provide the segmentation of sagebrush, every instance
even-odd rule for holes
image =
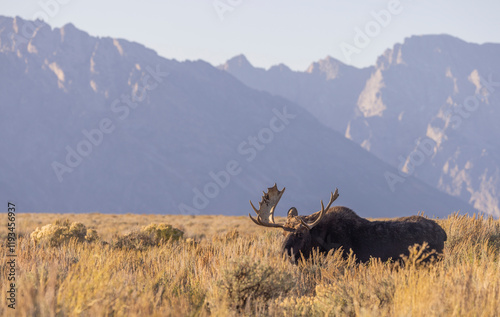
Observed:
[[[234,316],[238,315],[307,316],[500,316],[500,221],[492,218],[461,216],[454,214],[438,222],[449,235],[442,259],[429,263],[420,263],[418,256],[420,249],[416,247],[402,263],[387,263],[374,259],[366,264],[356,264],[352,256],[346,259],[338,251],[323,255],[315,253],[311,258],[296,265],[281,254],[282,234],[271,229],[254,229],[247,219],[240,217],[227,217],[222,223],[220,217],[183,218],[174,225],[175,217],[125,215],[118,217],[95,214],[84,217],[68,215],[69,221],[60,221],[57,227],[51,229],[61,240],[37,240],[41,229],[31,238],[30,233],[44,224],[32,214],[20,214],[18,226],[20,235],[17,248],[17,316]],[[153,243],[131,242],[129,246],[119,245],[118,240],[134,232],[146,234]],[[12,315],[5,305],[0,305],[0,315]],[[0,275],[5,282],[7,272],[5,266],[0,266]],[[6,248],[2,248],[3,264],[7,261]],[[96,236],[91,239],[87,229],[95,230]],[[56,216],[49,215],[46,223],[53,222]],[[2,292],[6,292],[7,283],[2,283]],[[143,219],[140,227],[137,219]]]

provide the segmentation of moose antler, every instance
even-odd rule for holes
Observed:
[[[283,225],[277,224],[274,221],[274,214],[275,208],[284,192],[285,188],[279,191],[275,183],[274,186],[268,189],[268,193],[264,192],[261,203],[259,201],[259,209],[258,211],[250,200],[250,203],[253,209],[256,213],[258,217],[255,219],[249,214],[249,216],[253,222],[259,225],[267,227],[283,228]]]
[[[322,199],[321,202],[321,206],[322,208],[319,214],[319,215],[315,221],[311,223],[306,223],[300,216],[299,218],[303,225],[310,230],[319,223],[325,214],[325,211],[329,209],[332,203],[339,197],[338,190],[336,188],[335,193],[331,193],[331,197],[326,209],[325,209]]]

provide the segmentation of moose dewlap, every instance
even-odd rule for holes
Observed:
[[[337,188],[331,195],[330,200],[326,208],[321,200],[321,210],[307,216],[299,216],[296,207],[289,208],[286,223],[277,225],[274,221],[274,214],[275,208],[286,189],[279,191],[276,184],[263,195],[258,211],[250,201],[251,206],[257,214],[257,220],[249,214],[253,222],[259,225],[267,227],[281,228],[285,231],[286,236],[283,246],[284,251],[298,261],[302,254],[307,259],[315,248],[324,253],[334,249],[343,248],[345,257],[352,250],[358,261],[364,262],[372,258],[379,258],[383,261],[391,259],[396,261],[409,254],[409,247],[427,242],[429,251],[435,250],[436,254],[441,254],[447,237],[445,232],[435,221],[419,216],[404,217],[386,221],[371,221],[360,217],[349,208],[339,206],[329,207],[339,196]]]

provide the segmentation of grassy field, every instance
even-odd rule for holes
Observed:
[[[15,313],[7,307],[5,296],[8,290],[7,270],[6,226],[1,227],[0,234],[2,245],[1,257],[2,301],[0,313],[5,316],[222,316],[230,315],[313,316],[500,316],[500,220],[452,215],[438,222],[448,234],[443,261],[426,265],[419,264],[415,256],[410,256],[404,265],[376,262],[358,265],[351,259],[343,260],[338,252],[326,256],[318,255],[308,261],[295,265],[281,255],[280,245],[283,239],[282,231],[255,226],[247,217],[74,214],[17,214],[16,224],[19,237],[17,248],[16,269],[17,301]],[[53,223],[64,224],[63,219],[69,220],[66,224],[78,222],[97,232],[99,238],[87,241],[75,238],[59,243],[35,243],[29,236],[38,227]],[[185,233],[179,240],[139,240],[141,228],[153,224],[167,223]],[[123,244],[126,239],[136,242],[129,244]],[[72,226],[79,230],[84,227]]]

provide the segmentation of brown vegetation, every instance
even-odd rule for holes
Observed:
[[[443,220],[437,220],[448,235],[442,262],[420,263],[418,247],[413,248],[403,265],[387,263],[376,260],[358,265],[352,257],[344,259],[340,252],[331,252],[327,255],[315,254],[309,259],[294,266],[287,258],[282,256],[280,246],[284,236],[276,230],[254,226],[246,217],[201,216],[197,217],[179,216],[104,215],[96,214],[79,215],[19,214],[17,218],[17,232],[21,234],[17,248],[17,316],[204,316],[211,315],[334,316],[500,316],[500,220],[453,215]],[[36,229],[59,219],[59,225],[68,225],[68,234],[73,222],[79,223],[77,232],[95,230],[99,237],[90,241],[73,237],[58,243],[34,243],[30,236]],[[141,231],[157,242],[139,247],[119,247],[113,244],[119,238],[140,236]],[[5,303],[0,306],[0,315],[10,315]],[[6,266],[0,266],[1,280],[6,281]],[[6,248],[2,246],[2,264],[7,261]],[[0,235],[5,242],[6,229],[2,228]],[[6,283],[2,282],[2,293],[6,294]],[[171,225],[153,225],[146,229],[150,223]],[[167,237],[172,232],[178,238]]]

